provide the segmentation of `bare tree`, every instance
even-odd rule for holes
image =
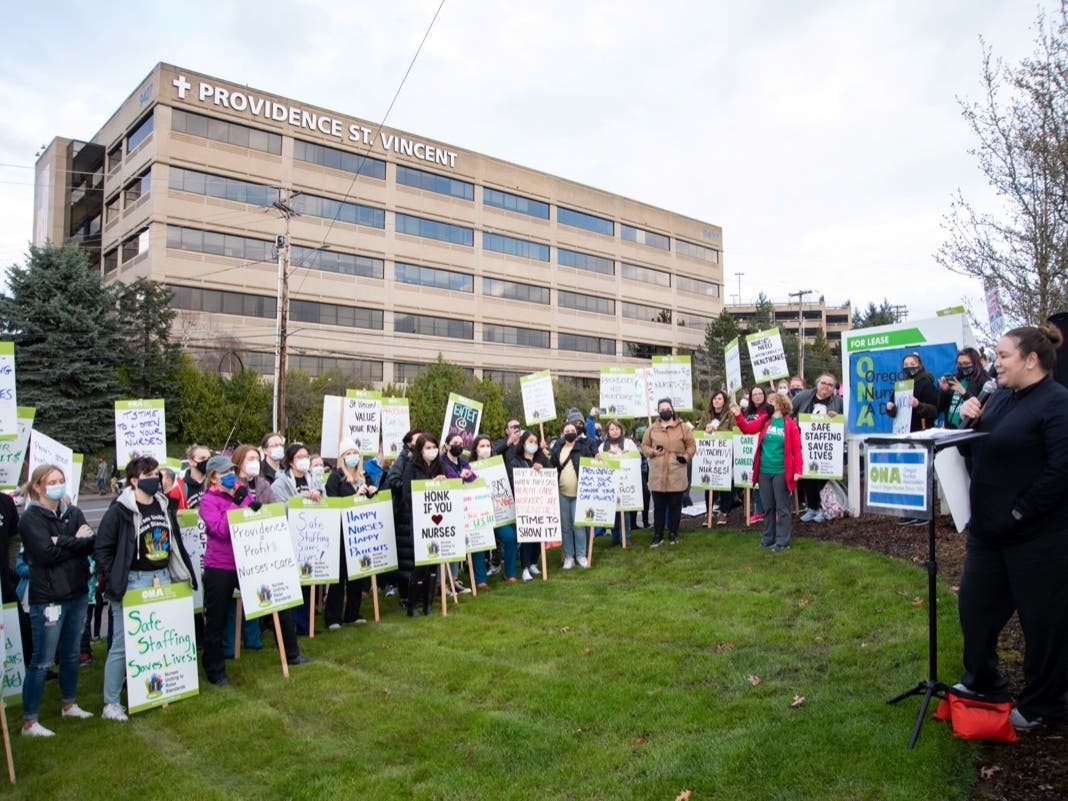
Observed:
[[[948,235],[935,258],[949,270],[979,279],[985,286],[996,286],[1007,321],[1031,324],[1068,309],[1068,0],[1062,0],[1059,19],[1052,20],[1040,13],[1035,24],[1035,52],[1016,65],[1007,65],[993,56],[991,48],[982,41],[984,94],[980,101],[960,100],[963,113],[979,144],[970,151],[1001,202],[998,211],[979,210],[959,190],[943,223]]]

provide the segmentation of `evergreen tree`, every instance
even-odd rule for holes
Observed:
[[[736,319],[725,309],[706,326],[704,344],[694,354],[694,369],[700,395],[710,397],[713,392],[727,385],[724,352],[725,347],[740,334]],[[744,343],[740,342],[739,346],[744,350]]]
[[[99,274],[90,268],[84,253],[76,247],[47,245],[39,248],[31,245],[25,265],[13,265],[8,272],[9,295],[0,298],[0,320],[7,335],[16,342],[17,397],[20,405],[37,407],[34,427],[78,452],[91,456],[114,446],[114,402],[120,395],[117,373],[121,356],[115,313],[115,294],[101,282]]]
[[[875,302],[869,302],[867,309],[863,312],[858,308],[853,311],[852,328],[857,329],[891,324],[896,322],[897,318],[892,304],[885,297],[880,306],[876,307]]]
[[[840,354],[836,353],[827,339],[822,327],[817,333],[812,344],[806,346],[805,355],[805,378],[807,386],[814,386],[816,378],[821,374],[826,372],[834,375],[841,381],[841,365]]]
[[[462,368],[447,362],[438,354],[437,360],[423,368],[409,386],[407,396],[410,403],[411,424],[437,436],[441,433],[449,393],[455,393],[484,404],[479,432],[495,437],[500,435],[506,422],[503,396],[500,386],[489,380],[480,380]]]
[[[119,351],[118,378],[121,391],[126,398],[166,398],[168,416],[178,413],[177,357],[181,350],[180,344],[171,340],[171,327],[176,314],[170,305],[172,293],[166,285],[142,277],[129,284],[120,284],[115,287],[117,303],[117,327]]]

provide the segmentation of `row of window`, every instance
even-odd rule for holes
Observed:
[[[282,137],[278,134],[240,124],[202,115],[176,108],[172,110],[172,130],[212,140],[280,156],[282,148]]]

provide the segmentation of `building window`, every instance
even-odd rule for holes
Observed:
[[[231,122],[225,121],[179,109],[172,109],[172,130],[221,142],[277,155],[281,154],[282,137],[278,134]]]
[[[415,380],[419,372],[427,366],[422,363],[400,362],[394,362],[393,369],[393,382],[400,384],[408,384]]]
[[[292,208],[299,213],[345,223],[381,229],[385,228],[385,214],[384,210],[369,206],[302,193],[292,199]]]
[[[585,229],[597,233],[609,236],[614,236],[614,222],[610,220],[582,212],[562,207],[557,207],[557,221],[562,224]]]
[[[720,297],[720,286],[713,283],[696,279],[681,275],[676,275],[676,285],[679,291],[703,295],[709,297]]]
[[[680,310],[676,312],[676,321],[678,326],[704,331],[706,330],[708,325],[713,322],[713,318],[706,316]]]
[[[139,176],[128,183],[124,189],[124,205],[128,209],[142,197],[146,196],[150,193],[151,185],[151,167]]]
[[[353,307],[334,304],[300,300],[292,300],[290,306],[290,316],[292,320],[306,323],[376,330],[383,330],[383,311],[360,307]]]
[[[606,355],[616,355],[616,341],[611,339],[559,332],[557,336],[558,349]]]
[[[550,304],[550,291],[548,287],[533,285],[488,277],[483,279],[483,294],[487,296],[535,303]]]
[[[103,265],[105,275],[115,272],[118,268],[119,262],[119,254],[118,247],[104,254]]]
[[[557,293],[557,305],[561,308],[568,308],[588,312],[609,315],[615,315],[615,303],[614,299],[584,294],[560,290]]]
[[[625,301],[622,304],[622,315],[626,318],[658,323],[670,324],[672,320],[672,312],[671,308],[657,307]]]
[[[483,187],[483,204],[490,206],[520,213],[545,220],[549,220],[549,204],[495,189]]]
[[[398,164],[396,177],[397,183],[461,199],[474,201],[474,185],[464,181],[416,169]]]
[[[520,384],[520,379],[523,374],[519,372],[490,369],[483,369],[483,379],[490,381],[506,390],[511,389],[519,392]]]
[[[670,240],[668,236],[638,228],[621,223],[620,227],[621,239],[652,247],[666,251],[670,251]]]
[[[473,229],[461,226],[413,216],[396,212],[395,217],[396,232],[400,233],[443,241],[448,243],[469,246],[473,246]]]
[[[371,157],[297,139],[294,139],[294,159],[363,176],[384,180],[386,176],[386,167],[385,162]]]
[[[139,147],[152,133],[154,128],[154,116],[153,112],[149,112],[149,114],[140,121],[127,137],[126,142],[126,151],[128,155]]]
[[[483,249],[529,259],[547,262],[549,261],[549,246],[534,242],[504,235],[483,232],[482,241]]]
[[[396,313],[395,317],[394,331],[398,333],[408,333],[451,338],[473,340],[473,322],[425,315]]]
[[[471,275],[445,270],[404,263],[397,261],[394,265],[394,277],[397,282],[441,289],[464,292],[473,292],[474,279]]]
[[[121,195],[117,192],[116,195],[109,199],[105,205],[105,225],[112,223],[120,217],[121,205],[120,201]]]
[[[142,253],[147,252],[149,245],[149,229],[145,228],[122,242],[121,249],[122,263],[126,263],[137,256]]]
[[[623,278],[642,282],[659,286],[667,287],[671,287],[671,277],[670,273],[638,265],[625,262],[621,262],[621,274]]]
[[[562,266],[609,275],[614,275],[614,263],[612,259],[557,247],[557,262]]]
[[[540,348],[550,348],[549,331],[519,327],[490,324],[483,324],[483,341],[511,345]]]
[[[108,153],[107,157],[109,174],[114,172],[121,166],[123,159],[123,151],[122,142],[120,139],[120,142],[116,143]]]
[[[169,185],[172,189],[229,200],[252,205],[269,206],[279,200],[279,191],[275,188],[222,176],[179,168],[170,167]]]
[[[676,239],[676,252],[681,255],[711,263],[719,263],[719,252],[712,248],[684,241],[680,239]]]
[[[272,319],[276,318],[277,306],[275,297],[183,286],[169,285],[172,295],[171,306],[176,309],[200,312],[229,314]]]
[[[672,348],[669,346],[638,342],[629,341],[625,341],[624,344],[625,355],[631,358],[647,360],[655,356],[668,355],[672,355]]]
[[[292,369],[300,370],[314,376],[329,372],[337,372],[345,376],[368,382],[377,382],[383,379],[383,361],[367,360],[338,357],[297,354],[289,353],[287,366]]]
[[[249,262],[274,262],[273,242],[234,235],[172,225],[168,225],[167,230],[167,248],[225,256]]]
[[[330,250],[310,248],[302,246],[291,246],[291,265],[297,267],[332,272],[344,275],[377,279],[384,279],[384,263],[382,259]]]

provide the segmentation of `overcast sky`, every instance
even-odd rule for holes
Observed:
[[[390,126],[568,178],[723,226],[726,300],[738,294],[748,302],[762,291],[779,302],[798,289],[810,289],[834,302],[907,304],[914,320],[970,298],[984,309],[978,285],[939,268],[932,256],[944,238],[941,223],[955,189],[994,207],[968,148],[974,145],[956,98],[980,96],[980,35],[1008,62],[1032,51],[1033,22],[1038,10],[1055,11],[1056,0],[931,0],[800,2],[781,0],[578,0],[511,3],[492,0],[446,0],[387,121]],[[55,136],[90,138],[159,60],[375,122],[381,121],[441,0],[186,3],[44,2],[8,8],[5,56],[0,72],[0,265],[22,262],[32,231],[34,154]]]

